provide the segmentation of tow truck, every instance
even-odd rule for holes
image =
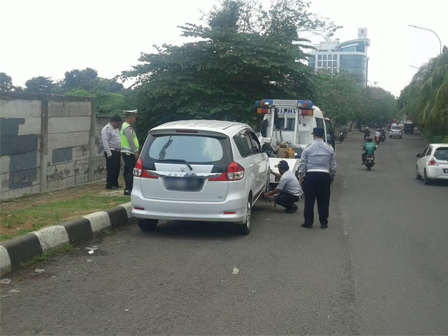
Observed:
[[[290,100],[265,99],[255,102],[256,110],[258,115],[263,115],[263,118],[258,136],[263,151],[267,153],[269,157],[270,169],[275,172],[279,172],[277,166],[280,160],[286,160],[292,172],[298,177],[298,169],[301,159],[302,150],[313,141],[312,131],[314,127],[321,127],[325,130],[324,140],[335,148],[335,143],[334,134],[330,119],[324,117],[324,113],[309,100]],[[279,178],[271,175],[270,179],[271,189],[279,182]]]

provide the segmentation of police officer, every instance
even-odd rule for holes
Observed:
[[[121,118],[116,115],[111,118],[109,123],[101,130],[101,137],[104,150],[104,154],[106,159],[106,166],[107,174],[106,185],[106,189],[115,189],[119,188],[118,181],[120,170],[121,160],[120,155],[121,147],[121,143],[120,132],[119,127],[121,122]]]
[[[301,160],[299,167],[299,182],[303,184],[305,196],[304,216],[305,222],[302,226],[306,228],[312,228],[314,220],[314,203],[317,198],[317,203],[320,223],[322,229],[326,229],[328,224],[330,193],[330,186],[333,181],[336,174],[336,163],[334,149],[323,141],[324,133],[324,129],[320,127],[313,128],[313,136],[314,140],[310,145],[306,147],[302,153]]]
[[[121,138],[121,149],[122,155],[124,162],[124,174],[125,186],[124,195],[130,195],[133,187],[133,170],[136,164],[137,160],[139,156],[139,142],[136,135],[134,128],[135,123],[136,119],[137,110],[129,110],[125,112],[125,121],[122,126],[120,134]]]
[[[281,160],[277,166],[280,174],[270,171],[270,173],[277,177],[281,177],[279,183],[276,189],[268,193],[263,194],[264,199],[273,195],[278,195],[275,199],[275,203],[285,207],[285,213],[294,213],[299,209],[294,203],[299,201],[300,197],[303,193],[299,183],[294,173],[289,170],[289,165],[285,160]]]

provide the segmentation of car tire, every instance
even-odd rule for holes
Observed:
[[[416,167],[416,178],[417,180],[421,180],[421,176],[418,171],[418,167]]]
[[[139,219],[138,221],[138,225],[141,230],[145,232],[152,231],[153,231],[156,229],[158,222],[158,220],[156,219]]]
[[[249,234],[250,232],[252,220],[252,204],[251,197],[249,197],[247,201],[246,212],[245,220],[241,223],[235,225],[235,228],[238,234],[245,235]]]
[[[425,185],[429,185],[431,184],[431,180],[427,177],[426,169],[424,172],[423,181]]]

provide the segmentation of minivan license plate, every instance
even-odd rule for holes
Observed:
[[[444,174],[445,173],[448,173],[448,169],[443,169]]]
[[[179,177],[165,177],[164,179],[165,185],[167,190],[174,191],[198,191],[202,188],[204,180],[202,179],[197,178]]]

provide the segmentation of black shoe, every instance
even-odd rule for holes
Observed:
[[[303,227],[308,229],[312,229],[312,225],[306,225],[305,223],[301,225]]]
[[[119,184],[114,184],[114,185],[117,189],[121,187]]]
[[[321,227],[319,228],[323,229],[327,229],[328,227],[328,225],[321,225]]]
[[[126,189],[125,191],[124,189],[124,195],[126,196],[130,196],[131,194],[131,190]]]
[[[290,209],[285,209],[285,212],[288,213],[295,213],[298,209],[299,208],[295,205],[292,205],[294,206]]]

